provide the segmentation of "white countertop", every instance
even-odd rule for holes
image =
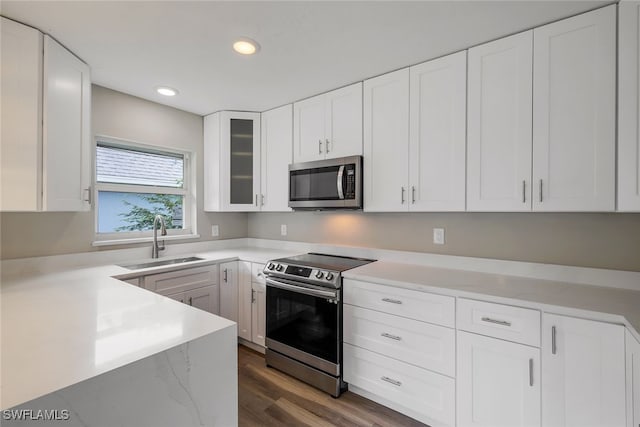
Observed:
[[[270,249],[237,248],[196,254],[205,260],[186,264],[151,268],[134,271],[114,265],[70,269],[66,271],[49,273],[33,272],[3,278],[0,290],[1,306],[1,360],[0,409],[9,408],[198,338],[232,326],[233,322],[112,278],[134,276],[211,263],[239,259],[260,262],[292,253]]]
[[[625,325],[640,342],[640,291],[586,285],[502,275],[432,267],[392,262],[379,261],[342,273],[345,278],[371,282],[447,295],[471,298],[540,309],[546,312],[569,315]]]

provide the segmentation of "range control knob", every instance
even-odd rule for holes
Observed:
[[[269,270],[273,270],[275,268],[275,264],[270,262],[267,266],[268,271]]]
[[[318,279],[323,279],[321,278],[325,275],[324,274],[322,271],[318,271],[315,276]]]
[[[278,272],[282,271],[284,267],[280,264],[277,264],[275,268]]]
[[[327,281],[329,281],[333,280],[334,276],[334,274],[330,272],[327,272],[326,277],[325,277]]]

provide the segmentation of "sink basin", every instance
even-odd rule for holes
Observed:
[[[196,261],[201,261],[205,259],[193,256],[191,257],[179,258],[175,258],[155,261],[137,264],[119,265],[122,267],[131,270],[136,270],[154,267],[169,265],[179,264]]]

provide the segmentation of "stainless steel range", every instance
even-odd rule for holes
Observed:
[[[342,272],[375,261],[373,260],[312,253],[273,260],[267,263],[264,270],[267,288],[266,293],[266,364],[287,373],[337,397],[346,387],[342,379]]]

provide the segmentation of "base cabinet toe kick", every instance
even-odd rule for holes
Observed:
[[[622,325],[545,312],[537,309],[415,290],[415,286],[407,284],[407,288],[351,279],[344,279],[344,378],[350,390],[431,426],[583,426],[640,427],[640,342]],[[416,301],[436,307],[434,317],[416,308]],[[393,305],[386,300],[403,302]],[[408,309],[400,308],[406,300]]]

